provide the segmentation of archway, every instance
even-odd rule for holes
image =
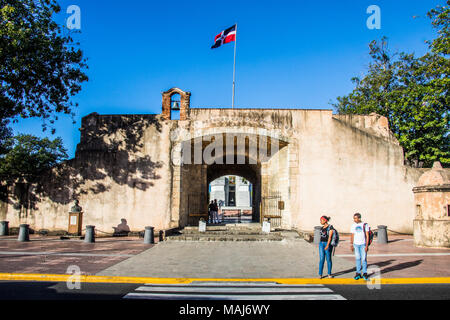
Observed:
[[[224,176],[237,176],[246,179],[252,186],[252,194],[251,205],[252,211],[251,222],[261,222],[261,202],[265,193],[273,186],[277,187],[281,184],[287,187],[282,181],[286,181],[287,165],[286,147],[288,143],[271,137],[254,134],[240,134],[231,133],[235,138],[229,139],[229,132],[225,133],[221,132],[198,137],[182,141],[180,185],[180,206],[179,217],[181,226],[198,224],[198,220],[202,217],[207,218],[208,214],[209,194],[209,185],[215,180]],[[214,145],[219,141],[219,145]],[[262,171],[266,172],[265,176]]]

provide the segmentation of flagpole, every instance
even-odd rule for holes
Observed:
[[[232,102],[232,109],[234,109],[235,101],[235,91],[236,73],[236,55],[237,37],[237,24],[236,22],[235,34],[235,38],[234,55],[234,59],[233,76],[233,85]]]

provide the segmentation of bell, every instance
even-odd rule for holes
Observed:
[[[175,101],[172,105],[172,110],[180,110],[180,105],[178,101]]]

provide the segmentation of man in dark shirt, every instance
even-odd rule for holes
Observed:
[[[210,203],[208,206],[209,222],[209,223],[213,223],[214,219],[214,202],[212,199]]]
[[[218,208],[217,199],[214,199],[214,211],[213,216],[217,224],[218,222],[219,224],[218,212]]]

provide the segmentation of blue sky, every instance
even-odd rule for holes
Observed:
[[[352,90],[351,78],[363,74],[369,64],[368,45],[372,40],[387,36],[391,50],[413,52],[421,56],[428,48],[424,42],[436,36],[426,12],[438,4],[443,5],[445,1],[417,0],[405,0],[275,1],[242,0],[238,1],[155,1],[133,0],[124,1],[100,0],[58,0],[63,10],[56,19],[63,23],[70,15],[65,12],[69,5],[78,5],[81,10],[81,34],[77,35],[89,64],[88,75],[90,79],[73,101],[79,103],[74,124],[69,116],[61,116],[56,126],[56,136],[41,132],[41,119],[20,120],[14,127],[15,133],[31,133],[39,136],[62,137],[70,157],[74,156],[80,133],[81,118],[93,112],[101,114],[141,114],[161,112],[161,92],[175,86],[192,93],[191,107],[231,107],[234,45],[230,44],[211,50],[215,35],[238,22],[237,62],[236,107],[287,108],[331,108],[330,102]],[[365,12],[370,5],[378,5],[381,10],[381,30],[369,30],[365,23],[370,15]]]

